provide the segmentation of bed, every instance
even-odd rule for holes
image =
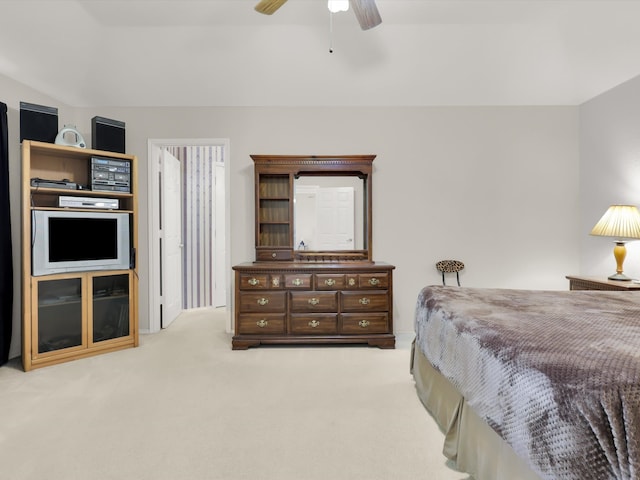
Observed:
[[[417,299],[411,367],[419,398],[445,433],[443,452],[456,468],[472,475],[476,480],[605,479],[640,479],[640,294],[621,291],[543,291],[431,286],[423,288]]]

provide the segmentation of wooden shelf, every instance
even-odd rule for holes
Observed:
[[[130,247],[137,250],[137,158],[131,155],[24,140],[22,146],[22,292],[22,361],[24,371],[138,345],[138,276],[136,270],[87,271],[32,277],[31,224],[33,212],[38,210],[67,212],[122,213],[130,215]],[[60,180],[66,179],[84,187],[90,186],[91,157],[130,161],[130,176],[131,192],[56,188],[31,186],[31,179]],[[59,196],[102,198],[115,198],[119,200],[119,209],[103,209],[64,207],[58,207]],[[93,296],[94,285],[119,284],[125,293]],[[56,329],[60,329],[60,338],[56,338]]]

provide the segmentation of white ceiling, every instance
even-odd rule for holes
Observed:
[[[256,0],[0,0],[0,73],[73,106],[337,106],[484,105],[577,105],[640,74],[640,0],[493,0],[376,0],[384,23],[371,30],[361,31],[352,11],[334,15],[332,42],[334,53],[330,53],[329,17],[325,0],[290,0],[271,17],[253,11]]]

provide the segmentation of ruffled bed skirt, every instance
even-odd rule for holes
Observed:
[[[414,377],[418,396],[427,410],[433,417],[445,435],[443,453],[451,462],[455,469],[470,474],[475,480],[542,480],[514,452],[510,446],[505,442],[471,409],[462,396],[447,379],[438,372],[414,344],[412,348],[411,370]]]

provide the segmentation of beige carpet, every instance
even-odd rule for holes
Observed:
[[[0,478],[10,480],[210,480],[285,480],[398,479],[461,480],[469,477],[448,468],[442,450],[443,436],[418,400],[409,370],[410,337],[400,341],[395,351],[364,347],[262,347],[245,351],[231,351],[229,335],[224,332],[224,310],[198,310],[183,314],[168,329],[156,334],[141,336],[140,347],[23,373],[17,359],[0,368]]]

